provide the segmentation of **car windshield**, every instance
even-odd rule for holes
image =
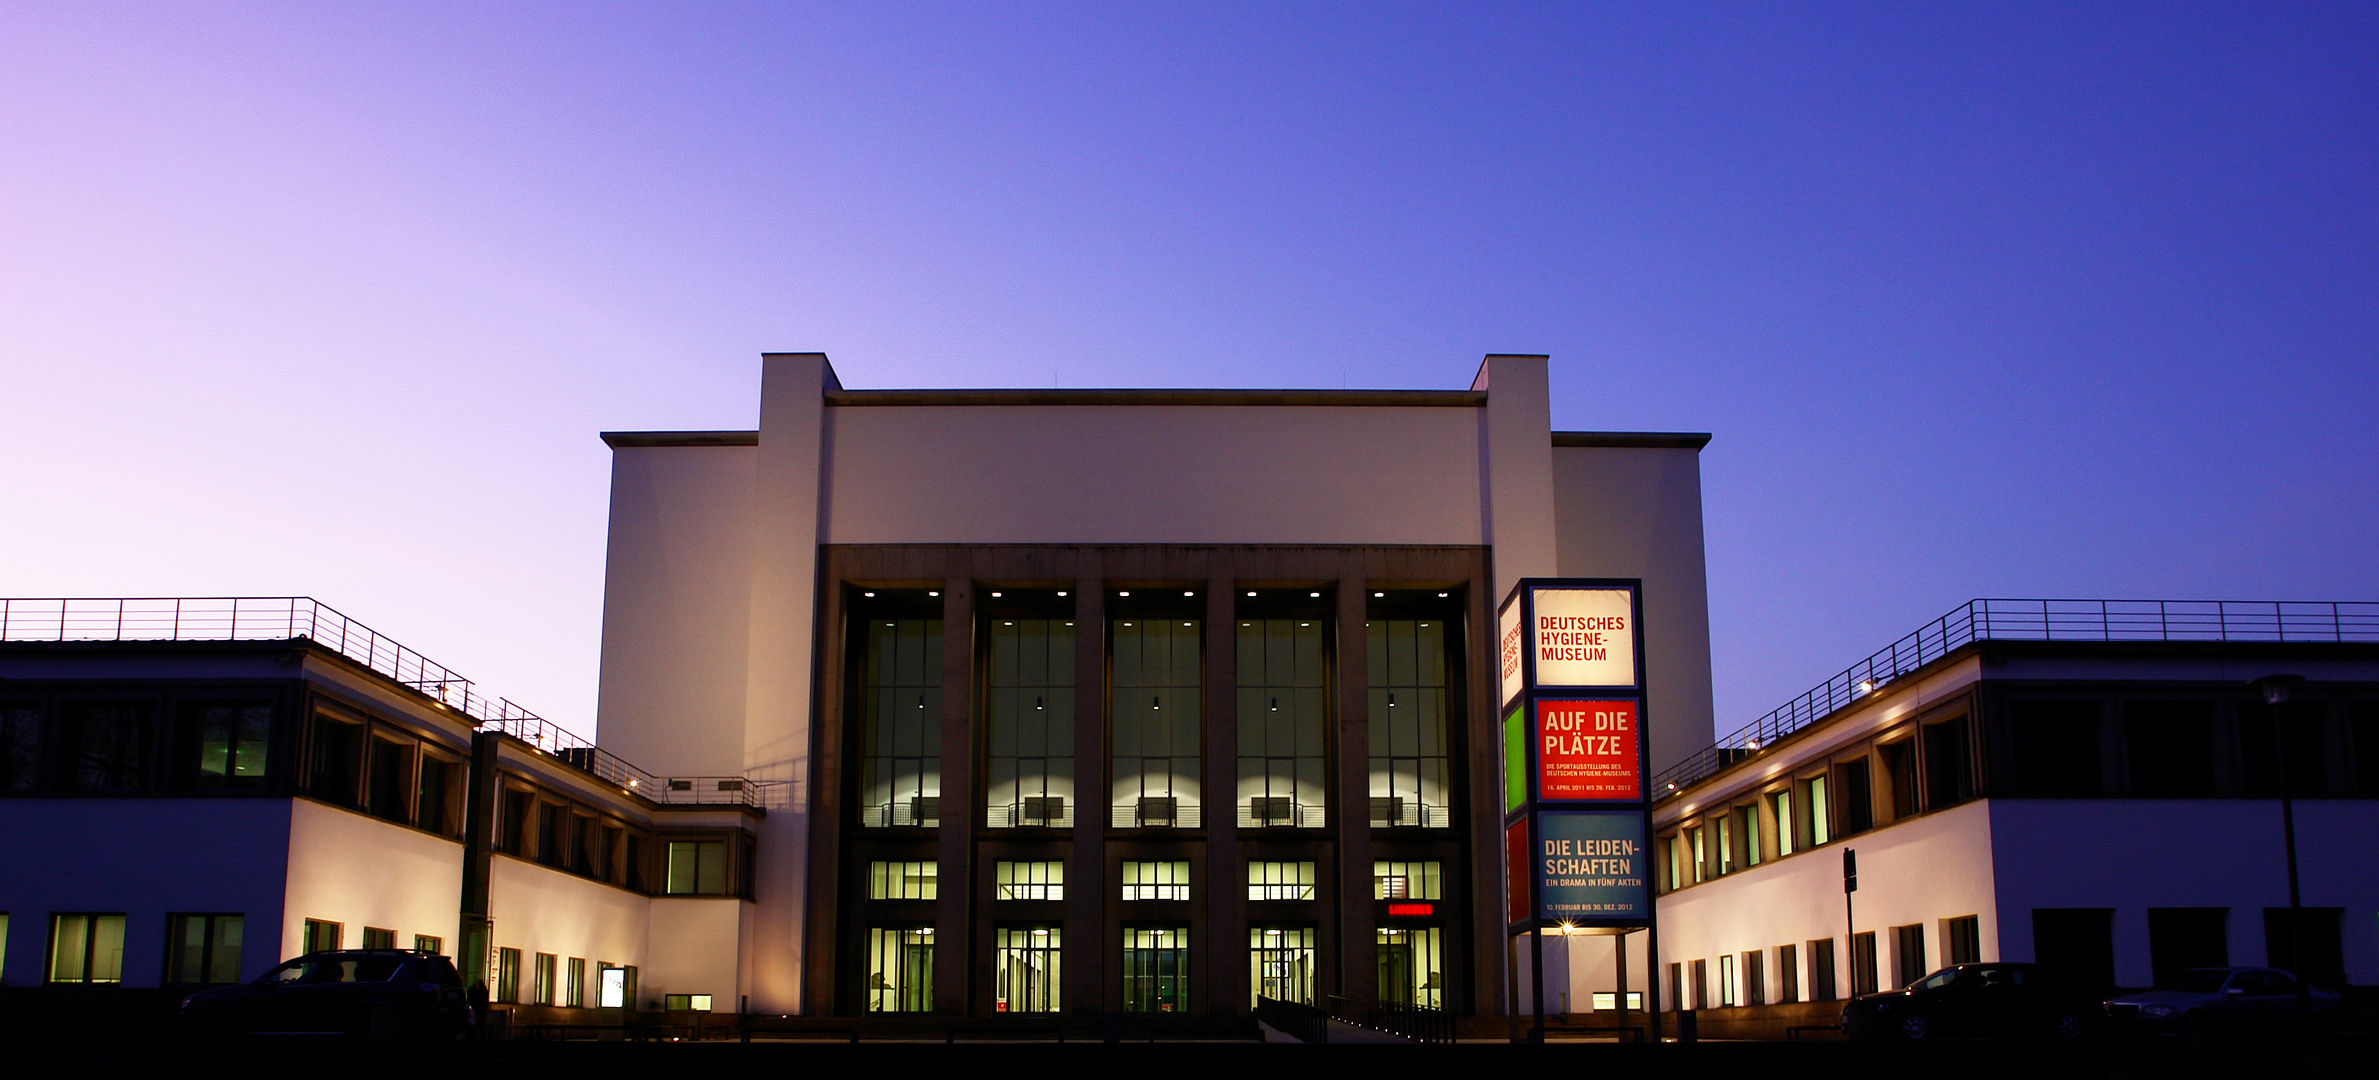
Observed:
[[[391,957],[333,956],[302,957],[286,963],[268,973],[259,981],[281,985],[374,982],[384,982],[395,976],[401,961]]]
[[[2177,972],[2157,981],[2156,989],[2174,991],[2200,993],[2211,993],[2219,991],[2230,973],[2224,969],[2190,969]]]

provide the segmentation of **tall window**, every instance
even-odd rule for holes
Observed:
[[[1791,854],[1796,850],[1797,829],[1794,814],[1794,792],[1788,787],[1769,794],[1766,798],[1767,810],[1766,817],[1775,838],[1776,855],[1780,857]]]
[[[1061,930],[1053,926],[1002,927],[995,930],[995,958],[994,979],[995,1011],[1006,1013],[1054,1013],[1060,1009],[1059,993]]]
[[[393,949],[395,945],[395,932],[391,929],[368,927],[362,929],[361,949],[378,950]]]
[[[1325,824],[1324,731],[1327,720],[1322,620],[1316,619],[1241,620],[1238,625],[1238,778],[1240,827],[1321,827]]]
[[[1371,823],[1376,827],[1397,826],[1450,827],[1449,708],[1445,623],[1439,620],[1375,619],[1368,621]]]
[[[1112,690],[1113,794],[1110,823],[1114,827],[1198,827],[1202,824],[1200,808],[1202,683],[1201,622],[1191,618],[1133,618],[1112,620]]]
[[[938,863],[930,861],[880,861],[869,864],[869,900],[932,900],[937,898]]]
[[[240,975],[240,916],[164,916],[164,981],[169,985],[195,985],[199,982],[238,982]]]
[[[1377,991],[1382,1001],[1432,1008],[1443,1008],[1443,986],[1440,957],[1440,930],[1435,927],[1383,927],[1377,930],[1376,950],[1378,969]]]
[[[1033,900],[1054,901],[1064,899],[1064,863],[1060,861],[1000,861],[995,864],[995,900]]]
[[[1398,861],[1383,860],[1373,862],[1374,899],[1405,899],[1434,900],[1442,898],[1441,865],[1438,861]]]
[[[940,619],[875,620],[864,623],[864,663],[860,709],[861,822],[863,826],[928,826],[939,824],[939,774],[942,624]]]
[[[1893,935],[1896,987],[1904,987],[1924,977],[1930,970],[1927,962],[1924,927],[1921,923],[1891,928]]]
[[[418,952],[443,955],[443,939],[437,936],[422,934],[415,934],[413,940],[413,949]]]
[[[269,750],[272,707],[266,703],[195,703],[183,709],[184,722],[194,732],[195,754],[190,781],[197,788],[255,788],[265,784]]]
[[[557,958],[555,954],[537,953],[534,957],[534,972],[533,1003],[543,1005],[556,1004]]]
[[[1807,943],[1809,970],[1809,997],[1811,1001],[1830,1001],[1838,999],[1839,987],[1836,965],[1835,939],[1813,939]]]
[[[56,983],[87,984],[121,984],[125,925],[125,916],[120,913],[106,914],[53,914],[49,981]]]
[[[148,702],[75,701],[66,703],[62,711],[65,731],[73,746],[74,786],[79,791],[130,791],[146,786],[154,735],[154,707]]]
[[[1718,1003],[1721,1008],[1732,1007],[1739,1004],[1736,991],[1735,958],[1732,954],[1722,954],[1718,959]]]
[[[1945,927],[1947,944],[1946,964],[1951,965],[1976,963],[1981,961],[1979,925],[1979,916],[1969,915],[1948,920]]]
[[[1928,809],[1939,809],[1965,800],[1973,796],[1970,726],[1963,715],[1950,720],[1925,725],[1922,730],[1926,777],[1926,804]]]
[[[723,895],[728,891],[725,877],[726,861],[726,845],[724,841],[670,841],[667,845],[667,869],[666,892],[673,895]]]
[[[1818,775],[1797,781],[1793,790],[1796,796],[1793,821],[1797,848],[1820,846],[1829,842],[1834,837],[1830,825],[1827,795],[1828,781],[1826,776]]]
[[[38,784],[41,712],[36,704],[25,702],[0,702],[0,791],[30,791]]]
[[[1310,901],[1316,899],[1316,864],[1311,861],[1250,861],[1248,873],[1248,899],[1258,901]]]
[[[2124,762],[2132,795],[2213,795],[2217,789],[2214,704],[2209,701],[2129,701],[2122,705],[2121,728],[2125,750]],[[2057,705],[2089,708],[2091,751],[2088,761],[2091,782],[2097,781],[2097,702],[2010,703],[2011,715],[2017,704]],[[2057,785],[2034,782],[2032,789],[2045,791],[2088,790],[2080,779]]]
[[[358,800],[363,728],[361,724],[348,722],[323,713],[317,713],[311,726],[311,741],[307,761],[307,792],[316,797],[341,805],[354,805]]]
[[[582,1007],[584,1003],[584,993],[586,962],[583,958],[573,957],[567,960],[563,985],[564,997],[562,1004],[568,1007]]]
[[[458,811],[460,781],[463,771],[460,763],[435,754],[423,753],[419,759],[416,810],[416,823],[422,828],[440,835],[453,836],[461,832],[461,815]]]
[[[1763,860],[1762,839],[1760,828],[1760,813],[1756,804],[1738,806],[1732,813],[1739,831],[1744,854],[1743,866],[1757,866]]]
[[[1876,936],[1873,931],[1854,934],[1851,940],[1852,996],[1877,992],[1879,975],[1876,951]]]
[[[1310,927],[1275,927],[1250,928],[1251,983],[1254,997],[1308,1004],[1315,1004],[1314,989],[1316,969],[1314,951],[1314,930]]]
[[[410,823],[413,788],[413,746],[410,742],[374,737],[369,740],[371,749],[367,790],[367,810],[375,816],[402,823]]]
[[[1840,793],[1841,811],[1837,834],[1843,836],[1856,835],[1872,827],[1874,822],[1872,785],[1869,760],[1861,759],[1841,763],[1837,766],[1841,789]]]
[[[494,991],[494,1000],[504,1003],[518,1003],[521,960],[521,951],[515,948],[499,947],[498,952],[497,975]]]
[[[1189,1001],[1189,977],[1188,932],[1186,927],[1128,927],[1124,932],[1123,963],[1124,1011],[1151,1013],[1185,1012]]]
[[[986,729],[988,772],[985,789],[989,827],[1028,826],[1068,827],[1072,825],[1075,631],[1072,619],[992,619],[988,628],[989,646]]]
[[[866,1001],[869,1012],[929,1012],[932,1005],[934,928],[929,927],[911,928],[870,928]]]
[[[1778,976],[1778,1004],[1796,1004],[1800,999],[1800,977],[1798,947],[1792,944],[1784,944],[1775,947]]]

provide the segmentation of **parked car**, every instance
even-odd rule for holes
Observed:
[[[1919,1040],[1946,1037],[2046,1036],[2076,1039],[2095,1030],[2103,1013],[2098,998],[2058,971],[2026,963],[1981,963],[1952,966],[1935,972],[1902,989],[1862,995],[1844,1006],[1840,1025],[1851,1038],[1893,1038]]]
[[[2268,968],[2233,967],[2186,969],[2169,975],[2150,990],[2120,995],[2105,1001],[2104,1010],[2117,1030],[2133,1033],[2178,1035],[2185,1038],[2281,1031],[2298,1026],[2307,1018],[2300,1015],[2297,979],[2287,971]],[[2310,991],[2311,1022],[2317,1026],[2334,1022],[2344,1014],[2341,995],[2315,988]]]
[[[186,1030],[199,1035],[333,1034],[373,1039],[454,1037],[467,1023],[469,1010],[459,973],[448,958],[431,953],[394,950],[343,950],[311,953],[283,963],[253,982],[202,991],[185,999],[180,1010]]]

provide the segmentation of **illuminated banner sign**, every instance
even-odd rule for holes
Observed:
[[[1631,700],[1540,700],[1536,702],[1539,759],[1538,800],[1639,800],[1643,797],[1639,768],[1640,757],[1637,704]]]
[[[1649,920],[1651,905],[1642,813],[1635,811],[1546,811],[1537,814],[1537,834],[1532,852],[1538,891],[1538,917],[1546,921],[1604,921]]]
[[[1532,588],[1528,649],[1533,665],[1532,689],[1636,686],[1634,591],[1622,588],[1602,589]]]

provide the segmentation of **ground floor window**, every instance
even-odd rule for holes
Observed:
[[[1791,1004],[1800,1001],[1800,977],[1797,945],[1785,944],[1775,947],[1778,978],[1778,1004]]]
[[[439,955],[443,955],[443,942],[441,937],[429,935],[415,934],[413,940],[413,951]]]
[[[388,929],[365,927],[362,932],[361,949],[395,949],[395,931]]]
[[[1186,927],[1127,928],[1124,932],[1123,967],[1124,1010],[1128,1012],[1186,1012],[1189,1004],[1189,970],[1188,933]]]
[[[307,919],[303,925],[303,950],[307,953],[340,949],[343,938],[343,924],[323,920]]]
[[[1731,1007],[1741,1004],[1736,994],[1735,957],[1731,954],[1718,956],[1719,985],[1718,1003],[1721,1008]]]
[[[1379,929],[1375,938],[1378,969],[1377,991],[1382,1001],[1431,1008],[1443,1008],[1443,984],[1440,951],[1440,929],[1436,927],[1393,927]]]
[[[664,996],[664,1009],[668,1011],[681,1011],[708,1012],[712,1010],[712,994],[670,994]]]
[[[121,983],[125,915],[111,914],[53,914],[49,980],[54,983],[99,984]]]
[[[1951,966],[1963,964],[1977,963],[1981,961],[1980,948],[1979,917],[1971,915],[1952,919],[1946,921],[1946,963]]]
[[[1310,927],[1255,927],[1250,930],[1251,980],[1255,997],[1315,1005],[1314,984],[1316,969],[1314,947],[1315,931]]]
[[[520,950],[506,947],[498,949],[497,979],[495,989],[495,1001],[503,1003],[517,1003],[519,999],[519,983],[521,960]]]
[[[995,930],[994,986],[995,1011],[1006,1013],[1054,1013],[1060,1008],[1059,992],[1061,929],[1053,926],[1002,927]]]
[[[604,1008],[626,1008],[633,1001],[636,987],[636,967],[622,967],[598,961],[598,1006]]]
[[[238,983],[244,919],[238,914],[173,914],[168,916],[168,952],[164,982],[169,985]]]
[[[2228,908],[2148,908],[2148,921],[2152,976],[2160,984],[2177,970],[2202,967],[2224,967],[2229,965],[2227,934]]]
[[[869,1012],[929,1012],[932,1006],[934,928],[876,928],[869,930],[866,1007]]]
[[[556,1003],[557,959],[556,954],[535,953],[533,1003],[541,1005],[552,1005]]]
[[[2290,908],[2265,908],[2263,914],[2268,965],[2291,972],[2304,981],[2323,987],[2341,987],[2345,986],[2344,953],[2342,943],[2343,908],[2296,908],[2297,917],[2292,926]]]
[[[1879,973],[1875,933],[1871,931],[1854,935],[1851,942],[1852,984],[1852,996],[1878,992]]]
[[[584,1003],[584,990],[586,962],[583,958],[568,958],[565,970],[563,1005],[570,1007],[582,1007]]]
[[[2103,908],[2050,909],[2037,908],[2030,911],[2035,961],[2045,967],[2061,970],[2086,986],[2098,988],[2115,987],[2112,924],[2113,909]]]
[[[1808,952],[1810,1001],[1830,1001],[1838,999],[1839,987],[1836,965],[1835,939],[1811,939],[1807,944]]]

